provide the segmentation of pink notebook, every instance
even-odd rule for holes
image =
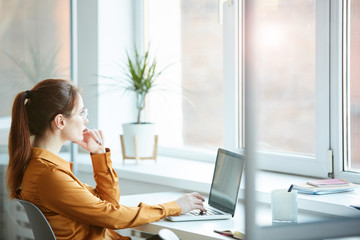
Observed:
[[[308,181],[307,184],[318,187],[322,187],[337,186],[344,186],[349,185],[349,182],[341,179],[333,178],[335,179],[328,179],[318,180]]]

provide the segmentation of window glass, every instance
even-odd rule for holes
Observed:
[[[252,69],[257,69],[252,75],[258,83],[257,95],[260,106],[256,105],[259,123],[258,134],[260,150],[316,155],[316,127],[315,110],[316,106],[315,83],[316,54],[315,21],[315,1],[310,1],[297,0],[293,1],[281,0],[254,0],[255,13],[253,30],[255,34],[255,42],[251,44],[256,48],[255,55],[256,60]]]
[[[348,6],[350,10],[348,18],[349,22],[348,26],[347,37],[348,48],[346,52],[349,63],[348,64],[347,94],[346,98],[348,101],[347,118],[348,116],[347,122],[349,123],[347,131],[348,133],[347,149],[348,159],[348,170],[359,171],[360,169],[360,96],[360,71],[359,67],[360,61],[360,1],[350,1]]]
[[[0,14],[0,74],[1,78],[0,85],[0,101],[3,105],[0,109],[0,117],[11,115],[12,102],[16,94],[20,91],[29,89],[37,82],[42,79],[60,77],[69,79],[70,73],[70,1],[60,0],[53,1],[39,0],[16,1],[10,0],[1,1]]]
[[[218,22],[218,1],[198,0],[200,1],[184,0],[167,1],[163,0],[151,0],[148,7],[149,13],[147,25],[150,48],[156,54],[159,64],[164,67],[171,64],[162,74],[161,81],[168,84],[163,88],[168,89],[152,95],[150,102],[150,110],[149,119],[157,123],[160,138],[159,142],[161,146],[176,148],[190,147],[192,148],[213,149],[223,145],[224,122],[223,117],[222,40],[222,26]]]
[[[12,104],[15,97],[18,92],[30,89],[39,81],[48,78],[70,78],[70,55],[71,51],[70,38],[70,1],[62,0],[46,1],[48,0],[26,0],[28,1],[4,0],[0,2],[0,98],[1,105],[0,112],[0,152],[6,152],[10,123],[10,119]],[[65,146],[64,151],[69,149],[69,145]]]

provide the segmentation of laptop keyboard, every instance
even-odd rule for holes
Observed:
[[[208,211],[204,212],[199,210],[200,209],[195,209],[189,212],[189,214],[196,216],[201,216],[218,215],[222,215],[223,213],[218,211],[214,209],[208,208],[205,209]]]

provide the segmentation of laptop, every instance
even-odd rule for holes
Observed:
[[[167,219],[171,221],[190,221],[207,220],[228,219],[233,217],[235,212],[243,169],[245,160],[244,156],[238,153],[231,152],[224,149],[219,148],[217,154],[213,177],[209,196],[208,203],[203,203],[208,212],[202,212],[199,210],[193,210],[186,214],[178,216],[168,216]]]

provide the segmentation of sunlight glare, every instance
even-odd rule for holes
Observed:
[[[281,45],[282,43],[283,45],[283,37],[284,39],[283,33],[280,28],[280,27],[272,25],[263,25],[259,30],[258,40],[263,47],[276,47]]]

